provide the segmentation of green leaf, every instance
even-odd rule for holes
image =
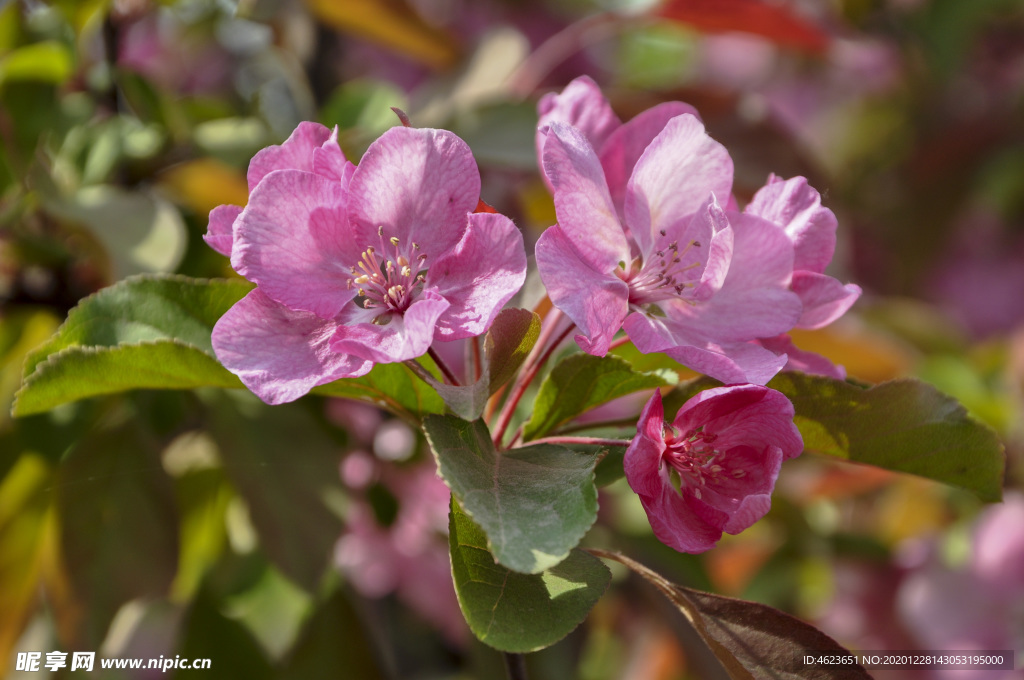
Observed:
[[[825,377],[788,372],[777,375],[768,385],[786,395],[794,404],[796,416],[794,421],[804,438],[805,451],[920,476],[971,491],[984,501],[994,502],[1000,500],[1005,459],[1003,446],[993,431],[970,418],[962,405],[928,384],[914,379],[893,380],[868,388]],[[685,383],[672,391],[665,398],[666,416],[671,418],[684,401],[697,392],[721,384],[706,377]]]
[[[409,368],[402,364],[378,364],[366,376],[340,380],[314,388],[311,393],[321,395],[354,399],[370,403],[387,410],[417,426],[424,415],[434,413],[443,413],[446,405],[435,390],[418,378]]]
[[[46,359],[26,381],[18,393],[13,412],[16,417],[44,412],[61,404],[86,398],[136,389],[188,389],[207,386],[237,388],[242,386],[236,377],[225,370],[217,361],[193,347],[169,340],[163,340],[111,348],[75,347],[59,351]]]
[[[784,394],[795,404],[796,422],[804,439],[805,450],[920,476],[965,489],[990,502],[1000,501],[1005,458],[1003,446],[989,428],[969,418],[964,408],[955,400],[925,383],[911,379],[894,380],[866,389],[848,383],[827,378],[796,373],[782,373],[768,384]]]
[[[460,386],[446,385],[431,379],[429,381],[451,410],[460,417],[469,420],[477,419],[483,412],[489,397],[511,378],[523,363],[539,337],[540,327],[540,315],[527,310],[510,308],[499,313],[485,337],[480,378],[470,385]]]
[[[556,365],[542,384],[536,399],[532,416],[525,426],[523,435],[525,442],[541,437],[579,415],[599,405],[630,393],[675,384],[675,377],[665,370],[646,373],[637,372],[627,361],[614,356],[599,357],[578,353],[570,356]]]
[[[452,501],[449,534],[453,578],[460,607],[473,633],[483,642],[502,651],[522,653],[535,651],[554,644],[578,626],[605,591],[610,580],[610,571],[598,560],[575,548],[563,562],[538,574],[527,575],[510,571],[496,562],[487,548],[487,535]]]
[[[828,666],[805,665],[802,658],[805,654],[850,657],[851,653],[821,631],[786,613],[765,605],[712,594],[678,586],[637,562],[619,553],[594,550],[593,554],[622,563],[651,583],[677,607],[708,646],[733,680],[870,680],[871,676],[856,662]]]
[[[539,314],[523,309],[509,308],[499,313],[486,336],[484,343],[484,355],[489,377],[489,393],[493,394],[515,375],[538,340],[541,326]]]
[[[210,415],[209,432],[216,442],[226,474],[247,504],[250,518],[266,555],[287,576],[309,592],[315,592],[319,586],[342,528],[342,521],[329,509],[327,499],[341,490],[337,470],[337,450],[334,443],[300,404],[278,407],[267,406],[248,394],[210,392],[207,399]]]
[[[538,573],[562,561],[596,520],[597,494],[594,482],[595,455],[575,452],[560,446],[545,444],[497,452],[484,421],[469,422],[453,416],[432,416],[424,418],[424,430],[438,463],[439,473],[464,509],[486,532],[490,549],[501,564],[521,573]]]
[[[215,360],[210,338],[213,326],[222,314],[250,290],[252,285],[242,280],[206,280],[175,276],[144,275],[129,278],[84,299],[75,307],[53,337],[29,355],[26,361],[24,382],[16,397],[13,412],[17,417],[42,412],[60,404],[88,397],[140,388],[186,389],[201,386],[241,387],[241,383]]]

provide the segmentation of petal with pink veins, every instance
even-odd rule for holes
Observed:
[[[437,291],[450,305],[438,321],[437,338],[443,340],[454,340],[484,334],[500,310],[524,283],[527,265],[522,236],[511,220],[500,214],[481,213],[468,215],[469,226],[454,249],[443,255],[429,267],[425,285],[435,287]]]
[[[351,277],[347,268],[358,260],[358,254],[351,237],[344,210],[346,197],[339,183],[311,173],[293,170],[279,170],[267,175],[253,192],[248,205],[236,221],[232,263],[236,271],[259,285],[265,295],[293,309],[312,312],[325,319],[333,319],[356,292],[347,287]]]
[[[335,322],[322,319],[310,313],[292,310],[267,297],[257,288],[229,309],[217,322],[212,332],[212,344],[218,360],[266,403],[277,404],[294,401],[314,387],[342,378],[365,375],[372,366],[371,362],[349,355],[332,352],[329,345],[337,326]]]
[[[247,174],[248,189],[251,193],[267,174],[276,170],[291,169],[313,172],[314,152],[325,144],[332,136],[332,131],[320,124],[313,122],[301,122],[284,143],[264,148],[255,155],[250,163]]]
[[[558,224],[543,232],[535,248],[538,270],[552,303],[570,317],[583,333],[575,338],[585,352],[598,356],[604,356],[627,314],[629,290],[627,284],[615,275],[598,272],[583,260],[568,239]]]
[[[629,263],[631,259],[630,247],[611,201],[603,171],[594,149],[580,132],[567,124],[554,122],[548,130],[543,159],[545,171],[554,189],[554,199],[559,225],[585,262],[598,271],[609,272],[621,263]]]
[[[760,338],[754,342],[779,355],[786,355],[788,359],[783,371],[798,371],[808,374],[825,376],[838,380],[845,380],[846,372],[843,367],[835,364],[827,358],[819,354],[796,347],[788,334],[784,334],[770,338]]]
[[[350,195],[348,210],[356,242],[364,247],[379,243],[378,228],[383,227],[383,239],[397,237],[402,243],[417,242],[428,257],[427,266],[459,242],[466,227],[466,215],[473,212],[479,202],[480,178],[476,163],[468,145],[453,133],[443,130],[393,127],[370,145],[353,174],[348,187]]]
[[[861,294],[861,288],[854,284],[843,284],[833,277],[808,271],[797,271],[793,274],[792,289],[800,298],[804,309],[796,326],[807,329],[817,329],[828,325],[843,315],[854,304]]]
[[[733,163],[726,149],[719,143],[708,136],[701,121],[693,115],[683,114],[670,120],[641,155],[628,182],[624,202],[625,220],[642,253],[650,252],[655,234],[688,215],[695,213],[711,194],[724,197],[729,195],[732,187]]]
[[[690,114],[700,119],[699,115],[695,108],[682,102],[664,102],[644,111],[613,131],[603,144],[592,143],[599,152],[600,159],[615,207],[622,215],[627,184],[637,162],[646,149],[672,118],[685,114]]]
[[[810,186],[805,177],[795,177],[785,181],[772,175],[765,186],[760,189],[746,208],[745,213],[761,217],[783,228],[794,244],[794,269],[822,273],[832,260],[836,244],[837,221],[833,212],[822,206],[820,194]]]
[[[208,231],[203,237],[205,242],[217,252],[230,258],[232,253],[233,235],[233,224],[242,211],[242,206],[226,204],[214,208],[209,215]]]
[[[556,122],[567,123],[580,130],[595,149],[600,149],[607,139],[621,124],[599,87],[589,76],[580,76],[572,81],[559,93],[548,93],[542,97],[538,104],[539,119],[535,141],[538,159],[542,159],[546,133],[551,123]]]
[[[426,353],[433,339],[438,320],[449,306],[449,302],[432,290],[427,290],[402,313],[385,313],[375,315],[374,320],[366,323],[367,313],[353,304],[345,309],[338,317],[338,327],[330,346],[333,351],[354,355],[376,363],[395,363],[418,357]]]

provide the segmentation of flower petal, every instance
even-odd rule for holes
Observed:
[[[378,228],[383,227],[385,240],[396,236],[404,243],[417,242],[428,257],[428,265],[459,242],[466,227],[466,215],[476,208],[480,193],[480,178],[476,163],[467,144],[454,134],[445,130],[393,127],[370,145],[353,174],[349,187],[349,214],[357,243],[362,246],[378,244]]]
[[[233,224],[242,211],[242,206],[226,204],[214,208],[209,215],[208,231],[203,237],[207,244],[220,254],[230,257],[232,252],[233,236]]]
[[[449,306],[449,302],[432,290],[427,290],[401,314],[394,314],[388,323],[381,325],[370,322],[350,322],[367,318],[365,312],[352,304],[338,317],[339,326],[330,345],[334,351],[352,354],[377,363],[395,363],[418,357],[426,353],[434,337],[437,321]]]
[[[333,319],[355,293],[346,286],[351,277],[347,269],[359,258],[351,237],[344,210],[346,197],[339,183],[311,173],[292,170],[280,170],[267,175],[251,194],[249,203],[236,222],[232,264],[236,271],[259,285],[265,295],[293,309],[310,311],[325,319]]]
[[[655,535],[662,543],[680,552],[695,554],[705,552],[715,546],[722,536],[722,530],[711,524],[701,517],[699,502],[689,494],[681,496],[668,484],[664,484],[657,496],[647,497],[639,496]]]
[[[652,497],[659,494],[664,483],[662,469],[662,457],[666,449],[663,435],[664,421],[663,404],[660,392],[656,390],[645,405],[640,415],[637,434],[625,452],[623,463],[626,477],[631,489],[639,495]]]
[[[480,335],[486,331],[497,314],[505,304],[521,287],[525,280],[527,263],[522,236],[511,220],[500,214],[479,213],[468,215],[469,226],[454,249],[429,266],[426,285],[436,287],[437,292],[451,304],[438,321],[437,338],[443,340],[452,340]]]
[[[795,410],[789,399],[780,392],[760,385],[748,384],[726,386],[702,391],[686,402],[681,408],[673,424],[684,431],[700,426],[715,435],[715,448],[721,450],[747,447],[760,452],[767,443],[779,448],[785,460],[801,454],[803,447],[802,437],[793,422]],[[753,490],[759,493],[771,489],[764,486],[754,486]],[[753,479],[744,483],[751,484]]]
[[[558,224],[542,233],[535,248],[536,260],[541,279],[553,304],[569,316],[583,333],[575,338],[585,352],[603,357],[628,312],[628,285],[613,274],[607,274],[597,271],[582,259]]]
[[[761,338],[754,342],[779,355],[785,355],[789,358],[783,371],[797,371],[814,375],[819,375],[845,381],[846,372],[843,367],[832,363],[829,359],[819,354],[796,347],[788,334],[784,334],[770,338]]]
[[[726,279],[730,268],[734,249],[734,233],[724,212],[718,204],[713,193],[691,219],[686,239],[708,244],[706,258],[699,283],[693,290],[692,298],[700,303],[709,299],[720,290]]]
[[[593,148],[580,132],[567,124],[555,122],[550,125],[544,150],[543,166],[553,188],[555,206],[559,225],[584,261],[598,271],[609,272],[623,262],[628,264],[631,260],[630,247],[611,201],[600,163]]]
[[[803,307],[803,311],[797,324],[800,328],[813,329],[822,328],[840,317],[854,304],[861,294],[861,288],[854,284],[843,285],[833,277],[808,271],[797,271],[793,274],[792,289],[800,298]]]
[[[786,359],[752,343],[715,343],[702,336],[693,329],[676,325],[670,330],[661,319],[655,319],[643,313],[634,313],[625,318],[623,327],[637,348],[644,353],[662,352],[692,369],[726,383],[745,383],[764,384],[780,371],[786,364]]]
[[[770,337],[789,330],[795,326],[802,312],[800,298],[788,288],[792,277],[792,246],[782,230],[774,225],[754,216],[730,213],[729,218],[734,236],[732,258],[727,275],[719,290],[708,300],[692,305],[662,305],[669,317],[665,323],[671,328],[684,327],[718,344],[744,342],[760,337]]]
[[[725,148],[706,134],[703,124],[694,115],[684,114],[671,119],[647,147],[637,162],[627,185],[624,206],[625,221],[643,253],[649,253],[656,233],[698,210],[710,194],[724,197],[729,195],[732,187],[733,163]]]
[[[832,259],[836,244],[837,221],[833,212],[821,206],[821,198],[818,192],[812,188],[804,177],[795,177],[785,181],[772,175],[765,186],[756,193],[745,212],[765,219],[782,227],[793,242],[795,250],[794,268],[822,273]]]
[[[625,196],[627,184],[637,162],[645,150],[671,119],[683,114],[690,114],[700,119],[699,115],[694,107],[681,102],[664,102],[642,112],[626,123],[614,130],[603,144],[594,143],[593,138],[588,134],[595,149],[599,149],[600,161],[605,173],[612,200],[619,214],[623,214]]]
[[[280,404],[298,399],[314,387],[337,379],[364,375],[373,367],[371,363],[353,356],[332,351],[328,345],[337,325],[307,312],[291,310],[267,297],[258,287],[229,309],[217,322],[212,332],[212,344],[218,360],[262,400],[270,404]]]
[[[253,191],[264,177],[275,170],[291,169],[313,172],[314,151],[322,146],[331,138],[331,130],[316,122],[301,122],[284,143],[264,148],[253,157],[248,168],[247,177],[249,192]]]
[[[347,161],[338,143],[338,129],[336,125],[329,138],[319,148],[315,148],[312,153],[312,171],[317,174],[333,180],[341,182],[343,187],[347,188],[351,177],[356,167],[353,163]]]
[[[538,159],[542,159],[546,133],[551,123],[560,122],[570,124],[581,132],[595,149],[600,149],[606,140],[621,123],[597,84],[588,76],[580,76],[573,80],[559,93],[549,93],[543,96],[538,104],[539,119],[535,139]]]

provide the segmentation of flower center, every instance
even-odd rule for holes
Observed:
[[[627,273],[624,267],[616,271],[617,275],[629,285],[629,303],[638,307],[676,298],[691,302],[684,294],[689,288],[693,288],[696,283],[692,274],[687,277],[687,273],[701,266],[700,262],[694,259],[695,253],[690,252],[692,248],[700,248],[701,244],[696,241],[689,241],[681,250],[676,240],[655,252],[654,256],[646,261],[641,257],[634,259]]]
[[[351,277],[347,284],[348,288],[358,287],[356,303],[364,309],[373,309],[381,311],[374,319],[374,323],[388,324],[392,313],[402,313],[410,306],[417,292],[422,289],[426,272],[425,262],[427,255],[417,252],[420,246],[414,242],[404,245],[398,237],[391,237],[386,243],[383,237],[383,227],[378,227],[379,249],[369,245],[361,254],[361,260],[350,269]]]
[[[709,482],[715,483],[726,469],[718,463],[724,454],[714,448],[713,444],[718,435],[705,432],[702,426],[682,434],[672,426],[667,424],[665,435],[666,450],[663,455],[663,459],[678,476],[680,485],[679,492],[683,488],[689,488],[695,497],[700,499],[702,495],[701,489]],[[742,470],[738,469],[731,472],[733,477],[741,477],[746,473]]]

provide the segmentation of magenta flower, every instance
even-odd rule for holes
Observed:
[[[665,425],[660,392],[655,392],[641,413],[637,434],[625,453],[624,465],[627,482],[638,495],[658,540],[681,552],[698,553],[713,548],[724,532],[737,534],[764,516],[770,508],[770,498],[782,461],[800,455],[804,442],[793,422],[794,408],[787,398],[775,390],[755,385],[736,385],[705,390],[684,403],[671,425]]]
[[[254,158],[249,170],[250,196],[249,205],[236,216],[237,207],[221,206],[213,211],[207,240],[223,253],[229,242],[232,267],[258,286],[219,320],[213,331],[213,347],[220,361],[264,401],[275,404],[294,400],[321,383],[366,374],[374,364],[405,361],[423,355],[434,340],[454,340],[482,334],[525,279],[526,260],[521,235],[509,219],[499,214],[472,214],[479,200],[479,172],[467,144],[449,131],[393,127],[371,145],[357,167],[346,161],[330,132],[315,124],[302,124],[284,145],[263,150]]]

